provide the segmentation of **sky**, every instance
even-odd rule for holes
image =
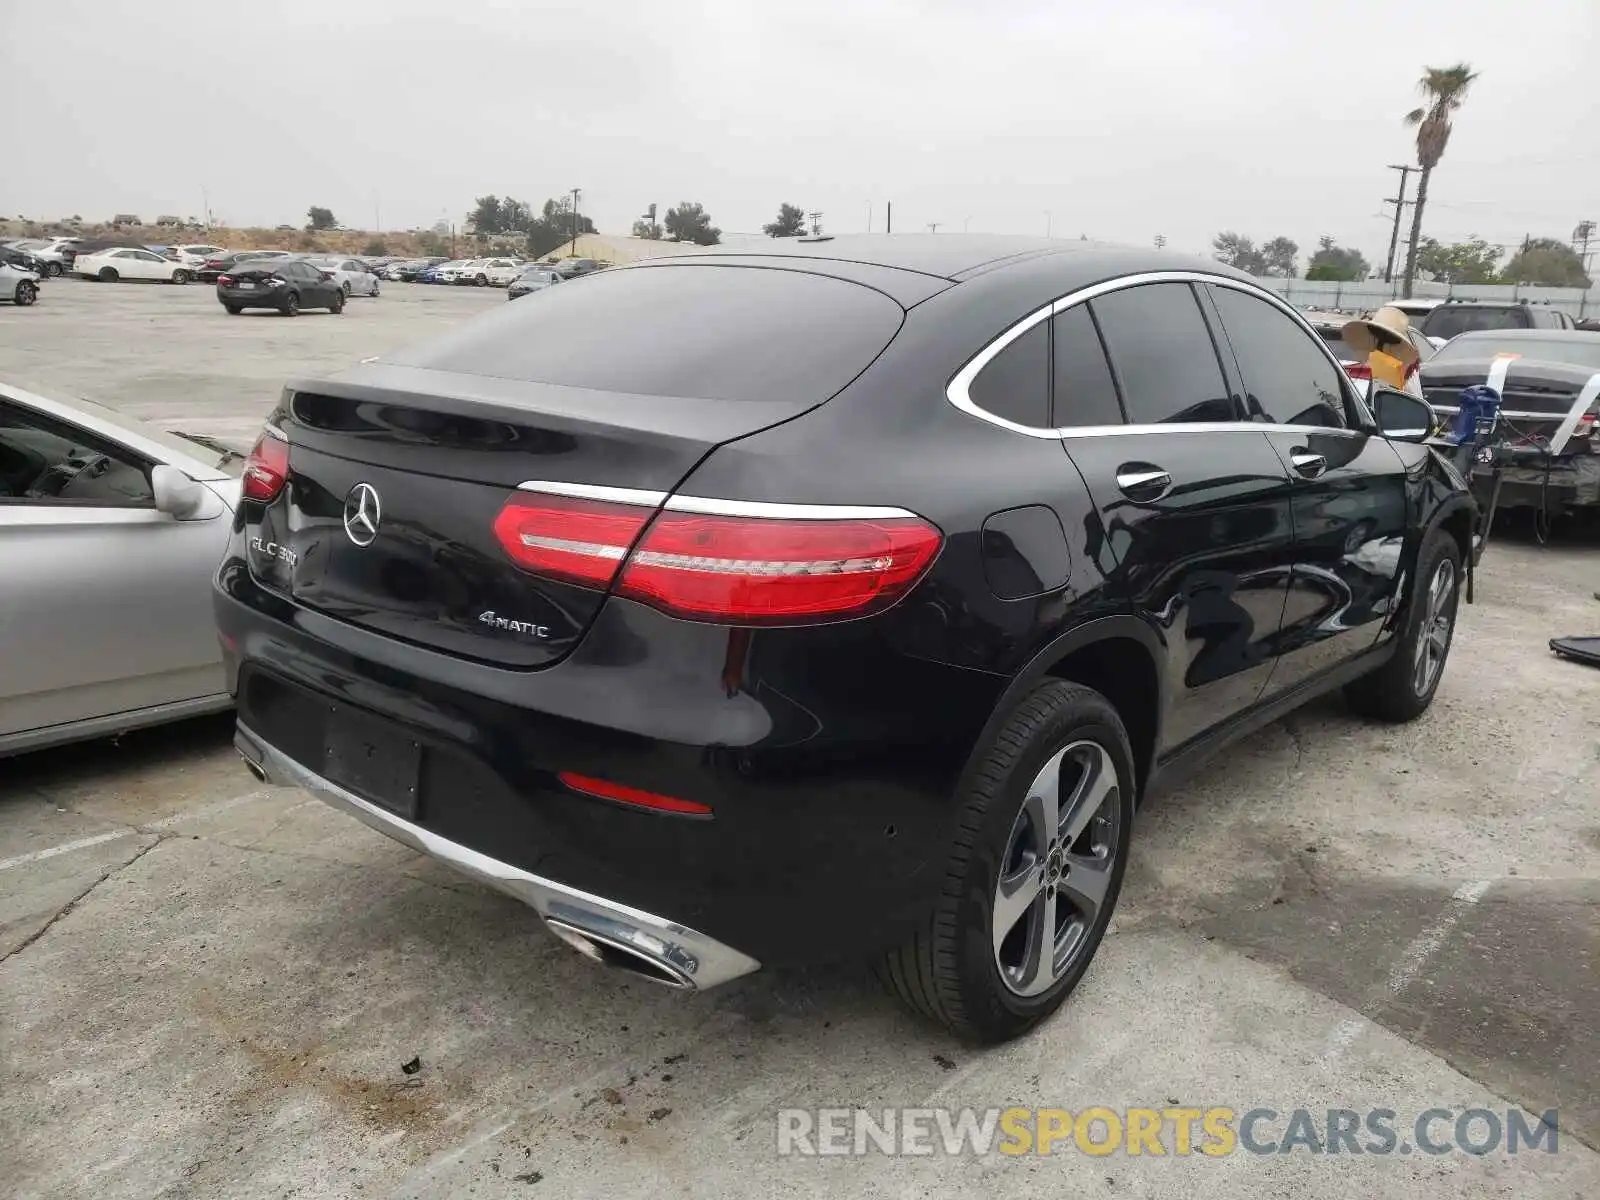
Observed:
[[[212,214],[232,226],[303,224],[308,205],[326,205],[350,228],[403,229],[462,219],[476,195],[509,194],[537,205],[574,187],[602,232],[626,232],[647,206],[698,200],[724,231],[756,233],[784,200],[821,213],[828,233],[881,230],[891,200],[895,231],[962,230],[1079,236],[1205,253],[1218,230],[1293,238],[1307,254],[1325,234],[1382,262],[1400,163],[1414,161],[1413,133],[1403,125],[1424,66],[1469,61],[1480,73],[1432,184],[1425,233],[1449,242],[1472,234],[1510,244],[1529,234],[1567,239],[1580,219],[1599,219],[1600,5],[1593,0],[1449,0],[1431,3],[1285,0],[809,0],[805,3],[517,0],[0,0],[0,122],[10,146],[0,184],[0,211],[38,218]]]

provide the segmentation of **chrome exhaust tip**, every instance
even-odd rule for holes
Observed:
[[[240,757],[251,774],[260,782],[267,783],[268,779],[265,769],[257,762],[251,759],[241,752]]]
[[[622,940],[582,929],[559,919],[547,918],[545,923],[554,935],[586,957],[598,963],[623,970],[652,982],[680,990],[693,990],[697,987],[691,978],[666,961]]]

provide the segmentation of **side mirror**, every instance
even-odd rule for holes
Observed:
[[[1397,441],[1421,443],[1432,435],[1435,427],[1435,418],[1432,408],[1425,401],[1405,392],[1378,386],[1369,398],[1379,428],[1385,437]]]
[[[191,478],[178,467],[162,464],[154,467],[151,474],[152,487],[156,509],[180,521],[208,520],[221,514],[225,507],[221,499],[207,487]]]

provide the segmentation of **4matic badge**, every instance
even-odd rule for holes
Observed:
[[[479,615],[477,620],[493,628],[512,631],[543,639],[550,637],[548,626],[513,619],[498,615],[492,609]]]

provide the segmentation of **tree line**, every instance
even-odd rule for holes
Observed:
[[[1253,275],[1291,278],[1296,277],[1299,247],[1296,242],[1285,236],[1277,236],[1257,247],[1252,239],[1233,231],[1222,231],[1212,242],[1214,257],[1221,262]],[[1334,280],[1353,281],[1366,278],[1371,266],[1358,250],[1337,246],[1332,237],[1319,238],[1319,247],[1308,259],[1306,278],[1314,280]]]
[[[1436,281],[1453,284],[1515,284],[1537,286],[1587,288],[1593,285],[1578,254],[1568,245],[1554,238],[1530,238],[1500,267],[1502,249],[1473,235],[1465,242],[1446,244],[1425,236],[1415,256],[1415,270]],[[1292,278],[1297,274],[1298,244],[1280,235],[1259,246],[1250,238],[1232,231],[1223,231],[1212,240],[1214,258],[1253,275]],[[1323,237],[1308,262],[1305,279],[1354,282],[1369,278],[1373,268],[1358,250],[1337,246],[1331,237]]]

